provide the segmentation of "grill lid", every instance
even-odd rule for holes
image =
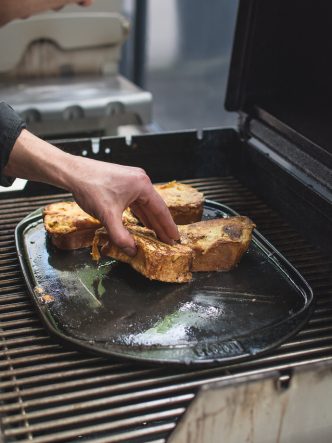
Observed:
[[[267,2],[263,0],[240,0],[225,106],[227,110],[240,112],[242,118],[240,128],[246,138],[253,136],[275,150],[291,163],[299,167],[307,175],[315,178],[326,192],[319,190],[319,186],[313,187],[331,201],[332,181],[332,146],[330,142],[332,134],[330,101],[332,97],[332,65],[330,56],[332,49],[331,31],[332,27],[332,3],[321,0],[281,0]],[[281,135],[282,139],[276,139],[277,135]]]

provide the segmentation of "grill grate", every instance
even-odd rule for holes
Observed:
[[[225,368],[187,369],[160,367],[145,367],[87,355],[65,349],[49,336],[39,321],[26,291],[16,255],[13,232],[16,225],[22,218],[34,209],[67,196],[62,195],[3,200],[0,205],[0,406],[3,437],[5,442],[38,442],[42,443],[81,441],[86,442],[164,442],[194,396],[198,387],[205,383],[246,374],[260,373],[332,358],[332,267],[330,262],[308,244],[274,212],[232,177],[186,180],[203,191],[207,198],[221,202],[252,218],[260,230],[304,275],[311,285],[318,300],[314,315],[305,328],[294,337],[274,351],[253,361],[240,363]]]

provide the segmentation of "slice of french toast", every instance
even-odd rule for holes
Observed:
[[[108,235],[104,228],[98,229],[93,242],[92,254],[93,260],[99,260],[100,256],[99,249],[101,250],[101,255],[111,257],[122,262],[130,264],[134,269],[150,279],[168,282],[176,282],[181,283],[189,281],[191,277],[190,271],[194,272],[203,271],[228,271],[236,265],[247,250],[251,241],[254,224],[249,218],[240,216],[203,221],[187,225],[178,226],[180,234],[180,242],[174,246],[166,245],[158,240],[154,231],[137,225],[127,226],[136,243],[138,251],[135,257],[129,257],[116,247],[110,243]]]
[[[204,194],[193,187],[189,185],[174,181],[168,183],[154,186],[157,191],[163,199],[169,209],[174,221],[177,225],[181,225],[196,222],[201,220],[203,212],[204,200]]]
[[[191,270],[194,272],[201,271],[227,271],[233,268],[240,260],[249,247],[252,237],[252,232],[255,225],[249,218],[241,216],[234,216],[234,217],[214,219],[181,226],[178,226],[181,244],[190,247],[194,254]]]
[[[190,281],[192,277],[190,270],[193,256],[193,252],[191,248],[180,244],[170,245],[163,243],[157,239],[155,232],[147,228],[135,225],[127,226],[128,230],[133,237],[137,247],[137,254],[133,257],[129,257],[117,247],[110,242],[107,232],[104,227],[97,230],[93,243],[92,252],[92,256],[95,261],[100,259],[99,247],[101,250],[101,255],[110,257],[124,263],[128,264],[134,269],[151,280],[156,280],[164,282],[183,283]]]
[[[76,249],[84,247],[88,247],[91,245],[95,232],[101,225],[100,221],[85,212],[78,206],[76,202],[58,202],[47,205],[43,211],[44,226],[50,236],[52,243],[60,249]]]
[[[59,202],[50,204],[45,207],[43,211],[44,226],[50,237],[53,244],[59,248],[69,250],[82,248],[91,246],[94,236],[96,230],[102,226],[100,221],[83,211],[76,202],[68,202]],[[123,221],[124,225],[130,224],[133,225],[139,223],[128,207],[123,214]]]

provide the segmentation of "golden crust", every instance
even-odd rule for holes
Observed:
[[[122,221],[125,226],[130,225],[137,225],[139,222],[139,220],[135,217],[130,208],[126,208],[128,209],[125,209],[122,215]]]
[[[51,234],[68,234],[80,230],[94,228],[96,229],[102,225],[97,219],[91,216],[81,209],[76,202],[60,202],[47,205],[44,209],[43,214],[45,229]]]
[[[153,185],[164,201],[169,209],[175,223],[179,225],[193,223],[201,220],[203,212],[204,200],[204,194],[200,192],[196,189],[189,185],[173,181],[168,183],[160,185]]]
[[[137,247],[137,254],[133,257],[129,257],[117,247],[112,244],[109,240],[105,229],[99,229],[96,233],[95,239],[93,245],[92,255],[94,259],[99,259],[98,245],[101,246],[101,255],[108,256],[120,261],[128,264],[134,269],[149,279],[167,282],[182,283],[190,281],[192,277],[190,270],[193,254],[191,248],[177,243],[173,246],[160,242],[156,237],[154,231],[140,226],[128,226],[127,228],[133,237]]]
[[[221,270],[226,271],[232,269],[239,261],[248,248],[252,237],[252,232],[255,226],[249,218],[240,216],[203,221],[188,225],[178,227],[182,244],[190,247],[194,251],[194,256],[191,269],[193,272],[202,271],[216,271]]]
[[[93,240],[95,231],[102,226],[99,220],[91,216],[81,209],[76,202],[57,202],[49,205],[45,207],[43,212],[44,224],[46,230],[50,235],[52,243],[59,248],[69,250],[90,247]],[[139,222],[128,207],[123,213],[123,223],[125,226],[129,224],[133,225]]]

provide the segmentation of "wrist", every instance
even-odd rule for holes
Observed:
[[[59,175],[59,181],[61,181],[61,187],[74,194],[76,188],[79,186],[78,184],[84,176],[84,164],[86,159],[80,156],[70,154],[62,152],[64,156],[62,160],[61,172]]]
[[[56,155],[53,156],[53,161],[50,169],[47,174],[44,180],[40,180],[48,183],[63,189],[69,192],[72,192],[72,185],[73,177],[77,169],[77,161],[76,156],[65,152],[55,147],[56,151]]]
[[[17,139],[15,143],[4,171],[7,176],[26,179],[50,184],[67,190],[71,190],[68,185],[70,181],[70,176],[75,167],[73,165],[75,156],[69,154],[36,137],[27,130],[23,130]]]

